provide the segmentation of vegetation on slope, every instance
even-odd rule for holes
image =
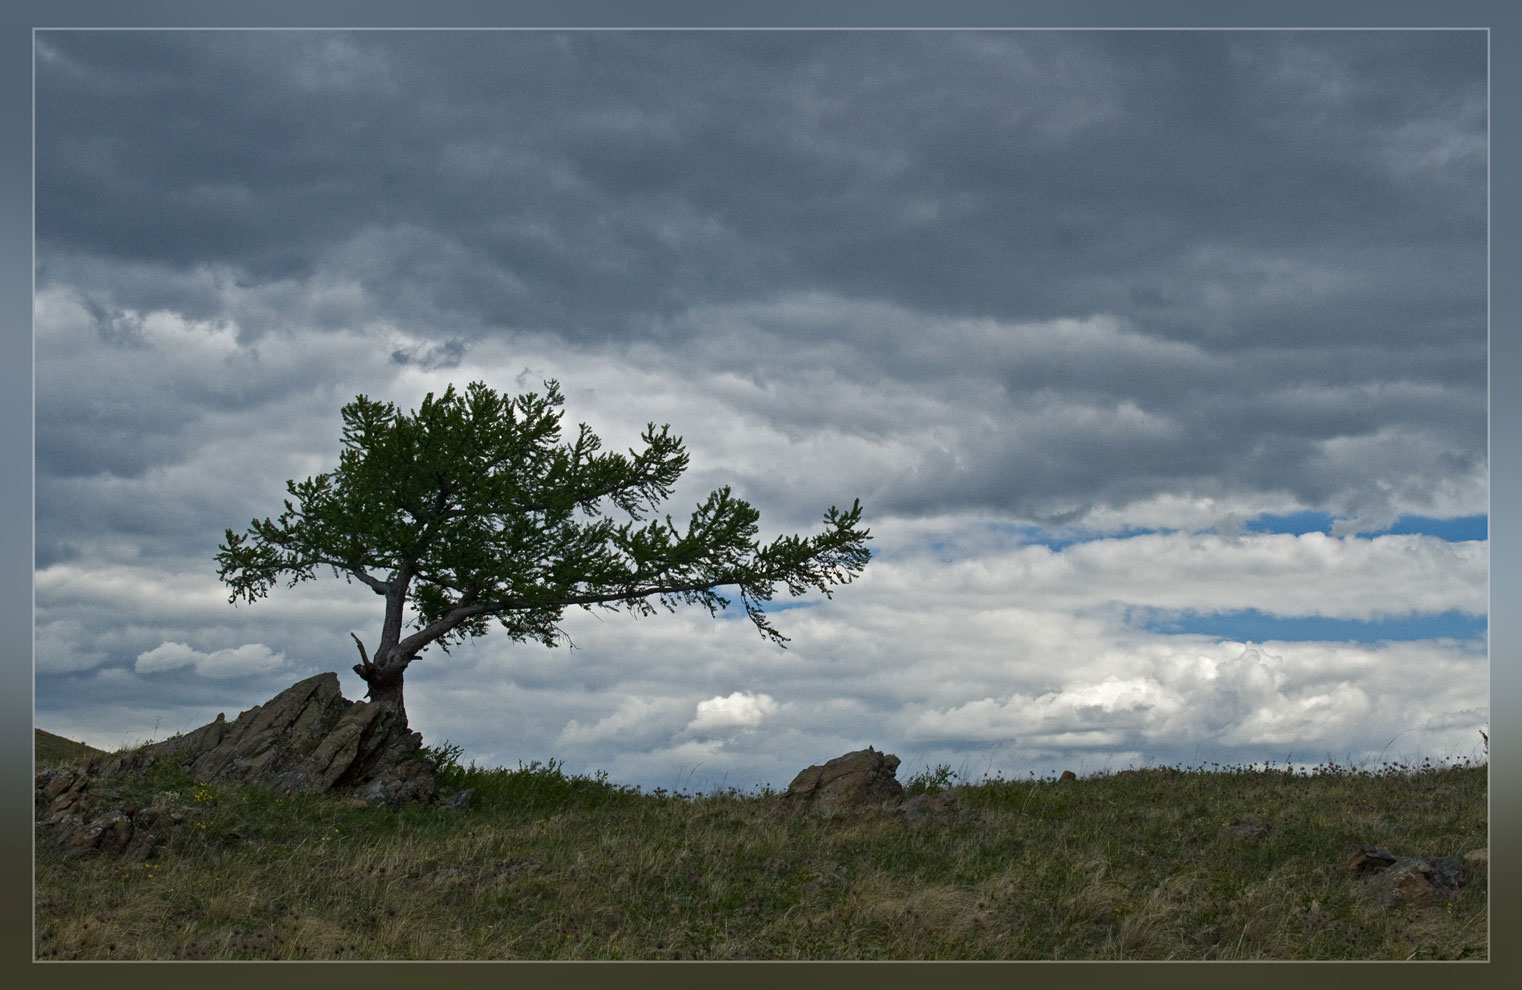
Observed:
[[[441,807],[374,810],[331,798],[281,798],[253,788],[211,787],[159,767],[142,783],[145,793],[174,792],[190,838],[142,862],[92,855],[71,859],[40,843],[36,855],[35,954],[40,959],[1480,959],[1488,957],[1487,877],[1473,868],[1453,900],[1426,906],[1382,907],[1345,866],[1351,846],[1366,843],[1420,856],[1457,856],[1488,845],[1486,766],[1386,766],[1373,771],[1326,766],[1304,773],[1259,767],[1153,768],[1059,782],[1051,779],[958,781],[946,766],[909,779],[909,794],[956,786],[957,810],[914,823],[873,808],[840,816],[778,816],[776,793],[647,794],[537,763],[511,770],[458,766],[456,748],[439,748],[444,790],[475,789],[468,811]]]

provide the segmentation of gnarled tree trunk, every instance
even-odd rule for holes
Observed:
[[[373,660],[367,655],[363,644],[355,634],[351,633],[360,651],[362,662],[352,668],[367,684],[367,696],[371,702],[393,709],[400,713],[405,723],[406,716],[403,697],[404,671],[414,657],[410,656],[402,657],[396,647],[383,645],[377,652]]]

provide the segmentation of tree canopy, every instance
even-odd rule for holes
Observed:
[[[554,645],[566,637],[558,623],[569,606],[628,610],[639,615],[696,603],[714,614],[731,603],[717,589],[732,588],[757,630],[780,645],[787,642],[763,610],[780,585],[793,597],[815,590],[827,595],[859,574],[869,559],[859,500],[848,510],[827,509],[824,531],[811,537],[782,536],[763,546],[757,539],[759,512],[727,486],[710,493],[681,528],[668,515],[650,519],[689,464],[681,439],[650,423],[641,436],[643,449],[609,453],[584,423],[570,442],[562,441],[563,394],[551,380],[542,394],[501,395],[481,382],[427,397],[411,415],[362,395],[343,408],[342,448],[337,469],[287,485],[288,496],[278,520],[254,520],[245,534],[228,529],[216,559],[232,601],[256,602],[284,578],[293,586],[325,569],[364,584],[387,601],[379,641],[372,656],[355,634],[363,663],[353,668],[369,685],[371,698],[401,704],[402,672],[423,649],[436,641],[442,648],[488,631],[494,620],[514,639]]]

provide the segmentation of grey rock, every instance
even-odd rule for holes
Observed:
[[[896,770],[901,762],[897,756],[880,752],[870,747],[834,758],[821,765],[811,766],[797,775],[779,800],[779,808],[788,811],[806,810],[823,813],[831,813],[896,800],[902,796],[902,785],[895,779]]]
[[[1344,868],[1363,876],[1362,887],[1364,895],[1384,907],[1423,906],[1448,901],[1455,897],[1465,878],[1463,862],[1453,857],[1420,857],[1401,855],[1375,845],[1359,845],[1344,864]]]
[[[171,760],[185,767],[199,782],[256,783],[288,795],[333,793],[351,795],[378,806],[431,800],[435,794],[432,767],[421,754],[421,734],[408,731],[401,713],[369,702],[352,702],[342,698],[336,673],[326,672],[296,683],[266,703],[248,710],[229,723],[222,714],[215,721],[182,736],[143,748],[147,756]]]
[[[441,801],[441,806],[457,810],[467,810],[472,802],[475,792],[475,788],[469,788],[452,793]]]

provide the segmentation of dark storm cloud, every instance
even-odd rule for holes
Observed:
[[[1320,505],[1368,482],[1328,464],[1323,442],[1405,429],[1447,446],[1448,466],[1429,461],[1379,468],[1406,476],[1474,466],[1485,455],[1486,43],[1481,32],[634,32],[43,32],[38,42],[37,233],[39,286],[74,285],[103,339],[130,339],[135,318],[162,307],[194,320],[234,316],[242,344],[276,329],[336,331],[381,319],[416,339],[387,351],[398,366],[455,367],[477,341],[513,327],[580,343],[706,343],[717,364],[763,381],[799,372],[802,352],[826,353],[838,377],[947,395],[973,381],[995,387],[977,415],[1025,431],[1025,440],[963,434],[922,457],[922,479],[947,455],[962,483],[887,496],[890,510],[966,501],[1049,515],[1076,503],[1122,503],[1183,487],[1201,494],[1275,490]],[[81,433],[80,413],[62,410],[39,435],[40,468],[131,473],[167,457],[176,429],[148,418],[144,443]],[[895,320],[771,320],[756,308],[806,295],[894,312]],[[1122,334],[1052,348],[1024,326],[1103,315]],[[778,395],[763,413],[792,430],[840,425],[841,409]],[[1145,434],[1100,416],[1063,429],[1054,409],[1083,405],[1137,411]],[[902,431],[891,411],[860,410],[860,436]],[[992,320],[994,341],[967,341],[947,325]],[[722,327],[703,316],[748,308],[753,316]],[[308,291],[348,283],[356,292]]]
[[[1390,320],[1416,302],[1466,305],[1476,320],[1483,268],[1484,156],[1471,146],[1484,129],[1484,37],[1476,33],[637,33],[193,33],[44,34],[39,68],[38,235],[43,252],[82,251],[187,266],[223,262],[260,279],[312,271],[349,240],[388,232],[394,267],[367,273],[376,290],[426,281],[438,306],[466,310],[485,324],[542,322],[565,334],[625,329],[691,304],[757,296],[781,286],[879,298],[938,312],[1033,320],[1093,311],[1136,313],[1153,332],[1214,342],[1314,339],[1331,315],[1342,337],[1411,332],[1411,320]],[[1345,280],[1311,296],[1224,314],[1211,312],[1207,292],[1255,293],[1273,262],[1310,252]],[[433,235],[466,252],[464,270],[412,269],[407,244],[429,253]],[[1455,159],[1426,179],[1422,162],[1449,147]]]

